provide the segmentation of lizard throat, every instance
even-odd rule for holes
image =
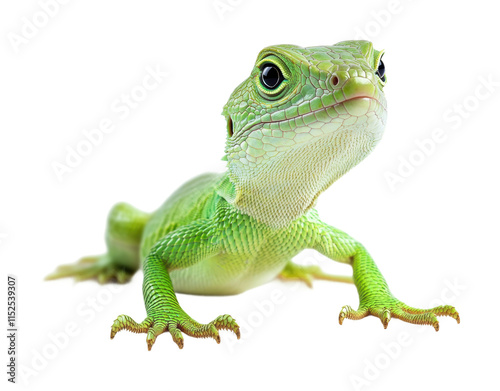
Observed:
[[[276,159],[267,160],[260,163],[258,169],[248,170],[243,166],[237,164],[229,165],[227,176],[226,191],[217,190],[227,201],[240,211],[273,228],[281,228],[286,226],[292,221],[299,218],[313,208],[319,195],[351,168],[368,155],[378,141],[375,137],[365,130],[354,131],[350,129],[351,133],[358,133],[358,137],[354,137],[349,148],[345,148],[346,140],[342,132],[319,138],[314,142],[293,148]]]

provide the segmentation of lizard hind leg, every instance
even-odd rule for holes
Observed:
[[[84,257],[74,264],[61,265],[51,274],[46,277],[46,280],[57,279],[67,277],[72,277],[78,281],[90,279],[96,279],[100,283],[105,283],[111,281],[122,283],[128,282],[140,266],[140,260],[139,249],[143,230],[145,225],[149,218],[149,214],[143,212],[125,203],[119,203],[112,208],[109,214],[106,235],[107,253],[102,255]]]
[[[312,288],[312,282],[314,279],[348,283],[353,283],[353,278],[349,276],[344,276],[332,275],[324,272],[319,266],[313,265],[309,265],[305,266],[297,264],[293,262],[289,261],[281,272],[278,276],[279,279],[287,281],[288,280],[296,280],[303,281],[308,287]]]

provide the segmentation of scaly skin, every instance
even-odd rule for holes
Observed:
[[[228,134],[224,159],[229,170],[223,174],[205,174],[186,183],[155,212],[149,215],[126,204],[118,204],[111,211],[108,222],[107,238],[108,252],[101,256],[85,258],[75,265],[62,266],[48,278],[72,276],[78,279],[95,278],[104,283],[112,278],[124,283],[143,264],[144,273],[143,292],[147,316],[140,324],[127,315],[120,315],[112,325],[111,339],[122,329],[147,334],[147,345],[150,350],[159,335],[168,331],[179,348],[183,347],[183,333],[195,337],[210,337],[220,342],[219,329],[232,330],[239,338],[239,326],[230,315],[222,315],[207,324],[200,324],[185,313],[178,303],[175,292],[208,295],[237,294],[276,278],[301,280],[311,286],[313,278],[355,283],[361,302],[357,311],[345,305],[338,316],[341,325],[345,319],[360,319],[369,315],[377,316],[386,328],[392,317],[414,324],[428,324],[439,330],[437,316],[448,315],[459,321],[458,312],[449,305],[423,310],[407,306],[392,295],[384,278],[363,246],[345,233],[322,222],[313,206],[318,196],[342,175],[368,155],[381,138],[386,120],[386,103],[383,91],[385,80],[380,61],[382,54],[366,41],[347,41],[331,46],[303,48],[291,45],[272,46],[261,51],[250,77],[235,89],[224,108]],[[313,248],[333,260],[350,264],[353,269],[353,277],[330,276],[314,266],[298,266],[290,260],[305,248]]]

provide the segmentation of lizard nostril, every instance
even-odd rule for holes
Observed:
[[[339,79],[337,75],[334,75],[331,80],[331,82],[333,86],[337,86],[339,83]]]

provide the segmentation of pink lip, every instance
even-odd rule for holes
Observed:
[[[387,108],[377,99],[373,97],[369,96],[355,96],[357,97],[350,98],[332,105],[327,107],[334,107],[340,104],[342,104],[351,101],[361,99],[369,99],[374,100],[385,109]]]

